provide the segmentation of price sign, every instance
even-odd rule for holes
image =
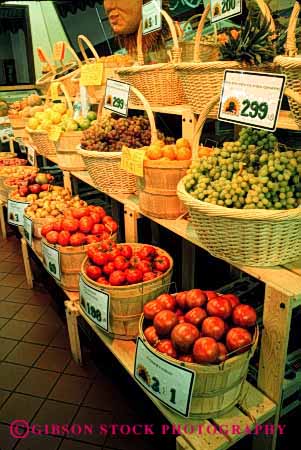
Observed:
[[[61,61],[64,59],[65,55],[66,43],[63,41],[58,41],[60,42],[56,42],[53,47],[53,59],[56,61]]]
[[[144,173],[144,167],[145,151],[141,149],[131,149],[127,147],[123,146],[122,151],[121,164],[121,168],[128,172],[133,174],[137,176],[143,177]]]
[[[127,117],[128,113],[128,105],[130,89],[130,84],[118,81],[111,79],[107,79],[106,85],[105,98],[105,102],[104,107],[109,110],[114,112],[122,116]]]
[[[12,225],[19,226],[23,226],[24,222],[24,212],[27,207],[30,203],[26,202],[20,202],[12,200],[9,199],[7,204],[8,218],[8,223]]]
[[[96,63],[86,64],[81,67],[80,85],[82,86],[86,86],[101,85],[103,84],[103,69],[104,67],[102,62],[94,62]]]
[[[22,154],[26,154],[27,153],[27,149],[25,144],[24,143],[22,138],[20,137],[15,137],[14,140],[19,144],[20,150]]]
[[[37,165],[36,164],[36,158],[35,149],[31,146],[29,145],[27,148],[27,159],[29,163],[33,166]]]
[[[210,0],[211,14],[211,22],[214,23],[224,20],[228,18],[233,17],[242,13],[242,0]]]
[[[153,32],[162,28],[162,18],[161,14],[162,6],[162,0],[152,0],[142,6],[142,29],[143,35]]]
[[[43,262],[46,269],[57,281],[61,280],[60,254],[58,250],[54,248],[49,246],[44,242],[42,240],[42,250]]]
[[[62,130],[59,126],[52,126],[49,132],[49,139],[52,141],[57,142],[61,136]]]
[[[224,79],[221,98],[219,108],[218,119],[227,122],[235,123],[261,129],[273,131],[276,129],[282,99],[287,76],[256,72],[250,72],[226,70],[224,75]]]
[[[0,123],[0,142],[4,143],[9,141],[14,135],[13,129],[8,118],[7,117],[7,121],[5,122]]]
[[[136,349],[134,375],[136,380],[147,390],[167,406],[183,416],[188,417],[190,409],[191,399],[195,376],[195,372],[168,361],[150,351],[141,339],[138,337]]]
[[[23,224],[24,230],[24,235],[26,240],[31,247],[32,245],[33,225],[33,223],[31,219],[26,216],[24,216]]]
[[[80,306],[83,311],[96,325],[105,330],[108,331],[109,327],[109,319],[110,301],[110,297],[108,293],[97,290],[86,284],[83,278],[81,276],[79,281],[80,291]]]

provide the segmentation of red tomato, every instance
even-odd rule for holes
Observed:
[[[46,239],[49,243],[54,244],[56,244],[58,241],[59,233],[56,231],[51,231],[46,234]]]
[[[105,224],[108,222],[109,222],[113,220],[114,220],[111,216],[107,215],[102,218],[102,223]]]
[[[110,275],[115,271],[115,266],[113,262],[110,262],[106,263],[103,267],[103,272],[107,275],[109,276]]]
[[[159,301],[162,305],[164,309],[174,311],[176,310],[177,303],[176,302],[175,297],[167,293],[166,294],[162,294],[157,297],[157,301]]]
[[[98,237],[97,237],[93,235],[90,235],[86,236],[86,243],[89,244],[95,243],[99,242],[99,241]]]
[[[47,237],[45,236],[50,232],[54,230],[53,226],[55,225],[52,223],[48,223],[44,225],[41,229],[41,234],[43,237]]]
[[[152,272],[146,272],[148,273],[144,273],[143,276],[143,282],[146,282],[154,279],[157,278],[156,274]]]
[[[90,212],[90,216],[93,221],[94,224],[100,224],[101,222],[101,215],[99,213],[95,212]]]
[[[98,237],[101,239],[99,240],[105,241],[110,239],[110,234],[105,231],[103,231]]]
[[[97,212],[100,215],[101,219],[102,220],[105,216],[106,218],[106,212],[104,208],[100,206],[94,206],[93,211],[93,212]]]
[[[129,262],[131,267],[136,268],[137,268],[137,265],[141,262],[141,258],[138,256],[134,254],[130,259]]]
[[[68,219],[74,219],[74,217],[73,217],[71,209],[65,209],[64,213],[63,213],[65,218]]]
[[[94,235],[101,235],[105,230],[104,225],[100,224],[94,224],[91,230],[91,233]]]
[[[221,296],[218,297],[213,299],[207,304],[207,309],[208,315],[212,316],[216,316],[222,318],[222,319],[226,319],[230,317],[232,312],[232,307],[230,301],[225,298]]]
[[[234,324],[240,327],[253,327],[256,323],[257,319],[257,315],[256,311],[253,307],[249,305],[239,304],[234,309],[232,315],[232,319]]]
[[[207,301],[213,300],[212,299],[217,297],[219,295],[214,291],[203,291],[205,294],[207,298]]]
[[[144,331],[144,333],[145,337],[149,344],[155,347],[159,342],[159,337],[156,330],[154,326],[148,326]]]
[[[157,350],[160,352],[169,356],[176,359],[177,357],[177,353],[170,339],[163,339],[157,344],[156,349]]]
[[[187,308],[187,302],[186,304],[187,295],[187,291],[182,291],[184,292],[177,293],[176,296],[176,301],[180,308],[184,310]]]
[[[109,283],[113,286],[120,286],[124,284],[126,280],[126,278],[124,272],[120,270],[115,270],[115,271],[111,273],[109,279]]]
[[[108,261],[107,256],[106,254],[101,252],[102,251],[96,250],[91,256],[92,261],[97,265],[102,266],[106,265]]]
[[[132,248],[130,245],[124,244],[125,245],[119,246],[120,254],[126,258],[129,259],[131,258],[133,253]]]
[[[53,229],[54,231],[58,231],[58,232],[62,231],[62,219],[61,219],[57,220],[57,221],[53,223]]]
[[[156,300],[151,300],[153,301],[150,301],[144,305],[143,311],[145,318],[149,320],[153,320],[156,314],[163,310],[163,308],[161,304]]]
[[[118,226],[117,222],[112,219],[113,220],[108,221],[104,224],[105,228],[105,230],[112,234],[116,232],[118,228]]]
[[[115,268],[118,270],[122,270],[122,271],[126,270],[129,266],[129,263],[124,256],[119,255],[115,257],[114,262]]]
[[[191,354],[184,355],[186,354],[182,355],[181,355],[178,357],[179,361],[180,361],[187,363],[194,363],[193,355]]]
[[[161,311],[155,315],[154,319],[153,324],[157,332],[160,337],[167,336],[168,336],[171,331],[175,326],[178,323],[178,319],[175,313],[169,310],[163,310]]]
[[[238,328],[234,328],[230,329],[226,336],[226,345],[229,351],[232,352],[245,347],[241,350],[245,351],[247,350],[252,342],[252,337],[250,333],[246,329],[237,327]]]
[[[162,272],[166,272],[170,267],[170,261],[168,257],[164,255],[159,255],[161,256],[157,256],[154,260],[154,268]]]
[[[86,268],[86,275],[90,278],[95,281],[100,277],[102,273],[101,269],[97,266],[93,265],[91,265]]]
[[[195,341],[193,348],[193,354],[194,360],[198,363],[212,363],[216,362],[219,354],[219,349],[217,343],[214,338],[208,337],[201,337]]]
[[[202,326],[202,332],[204,336],[211,337],[218,341],[219,340],[221,339],[225,332],[225,324],[223,320],[221,318],[217,317],[208,317],[203,321]]]
[[[88,248],[87,252],[87,256],[92,260],[94,256],[97,252],[99,252],[96,247],[93,246],[93,247]]]
[[[175,348],[179,351],[183,353],[189,353],[191,349],[193,344],[199,336],[199,332],[197,328],[193,325],[189,323],[180,323],[173,328],[171,335],[171,339]]]
[[[204,304],[206,303],[207,298],[203,291],[199,289],[192,289],[187,292],[186,299],[186,304],[189,310],[195,307],[200,307]]]
[[[70,238],[71,236],[70,232],[66,231],[60,231],[59,233],[58,240],[58,244],[62,246],[68,246],[70,242]]]
[[[118,247],[116,247],[111,250],[111,251],[107,253],[107,255],[109,259],[109,260],[114,261],[117,256],[120,256],[120,252]]]
[[[207,316],[207,314],[205,310],[204,309],[199,307],[196,307],[192,309],[185,314],[185,322],[190,323],[196,326],[196,327],[200,326],[203,321]]]
[[[95,281],[99,284],[104,285],[108,285],[110,284],[106,278],[102,276],[100,277]]]
[[[62,220],[62,226],[63,230],[68,231],[72,233],[77,231],[79,227],[79,221],[78,219],[70,218],[66,218]]]
[[[152,266],[151,262],[146,260],[142,260],[137,264],[136,268],[142,271],[143,274],[148,272],[152,271]]]
[[[218,361],[221,362],[225,361],[227,358],[228,351],[226,347],[223,343],[219,342],[216,344],[218,345],[219,353],[218,357]]]
[[[156,257],[157,255],[157,251],[155,247],[148,245],[143,245],[139,251],[138,253],[141,259],[150,258],[152,259]]]
[[[230,301],[232,308],[233,308],[239,304],[240,304],[240,302],[239,297],[233,294],[223,294],[222,297],[228,299]]]
[[[85,216],[81,218],[79,222],[79,227],[80,231],[86,234],[90,233],[93,227],[94,223],[91,217],[87,216]]]
[[[113,241],[109,239],[105,240],[103,240],[100,245],[100,247],[103,251],[107,252],[112,250],[112,249],[116,247],[116,243]]]
[[[142,282],[143,278],[143,274],[140,270],[136,269],[132,268],[134,269],[127,269],[126,276],[126,278],[129,284],[136,284]]]
[[[89,214],[89,209],[86,207],[81,207],[77,208],[73,208],[71,209],[72,213],[72,216],[76,219],[80,219],[85,216],[88,216]]]
[[[85,234],[78,232],[74,234],[70,237],[70,245],[73,246],[79,246],[84,245],[86,241],[86,237]]]
[[[153,270],[153,272],[156,276],[156,278],[161,277],[159,276],[163,275],[163,272],[157,270]]]

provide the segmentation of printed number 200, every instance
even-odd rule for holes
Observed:
[[[235,8],[236,4],[236,0],[222,0],[222,13],[226,13],[226,12],[230,11]]]

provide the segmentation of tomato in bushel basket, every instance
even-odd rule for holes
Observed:
[[[193,289],[172,295],[165,293],[150,301],[144,305],[144,324],[145,328],[144,335],[148,343],[158,351],[185,363],[212,364],[219,364],[236,355],[247,351],[252,344],[256,333],[256,311],[252,306],[240,303],[239,298],[233,294],[221,295],[213,291],[203,291],[199,289]],[[233,307],[231,303],[231,295],[233,302]]]
[[[167,271],[168,270],[170,266],[170,262],[168,258],[166,256],[162,255],[157,257],[154,259],[154,265],[155,269],[160,271],[163,272]]]

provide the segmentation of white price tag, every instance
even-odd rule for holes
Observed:
[[[8,222],[9,224],[17,226],[23,226],[24,220],[24,212],[27,207],[30,203],[26,202],[20,202],[12,200],[9,199],[7,204]]]
[[[106,85],[105,98],[105,102],[104,106],[105,108],[122,116],[127,117],[128,113],[128,106],[130,90],[130,84],[118,81],[111,79],[107,79]]]
[[[161,14],[162,6],[162,0],[152,0],[142,6],[142,29],[143,35],[153,32],[162,28],[162,18]]]
[[[108,331],[109,327],[109,318],[110,302],[110,298],[109,294],[105,292],[99,291],[86,284],[82,277],[80,277],[80,307],[89,318],[97,325],[104,330]]]
[[[27,159],[29,163],[33,166],[37,165],[36,164],[36,156],[35,149],[31,146],[29,145],[27,148]]]
[[[33,223],[31,219],[29,217],[25,216],[24,217],[23,223],[24,231],[24,235],[26,240],[31,247],[32,247],[32,243],[33,227]]]
[[[27,153],[27,149],[25,144],[24,143],[22,138],[20,137],[15,137],[15,141],[19,144],[20,150],[22,154],[26,154]]]
[[[227,122],[235,123],[261,129],[275,131],[279,114],[286,80],[286,76],[257,72],[250,72],[226,70],[224,76],[221,98],[219,108],[218,119]]]
[[[233,17],[242,13],[242,0],[210,0],[211,12],[211,22],[214,23]]]
[[[43,262],[46,269],[57,281],[61,281],[60,254],[58,250],[54,248],[50,247],[44,242],[42,242],[42,248]]]
[[[0,123],[0,142],[4,143],[9,141],[14,135],[13,129],[10,123],[10,121],[6,122]]]
[[[167,406],[183,416],[188,418],[189,414],[192,394],[195,376],[195,372],[183,367],[179,367],[179,365],[168,362],[159,355],[154,355],[146,346],[140,338],[138,338],[136,350],[134,375],[136,380],[147,390]]]

